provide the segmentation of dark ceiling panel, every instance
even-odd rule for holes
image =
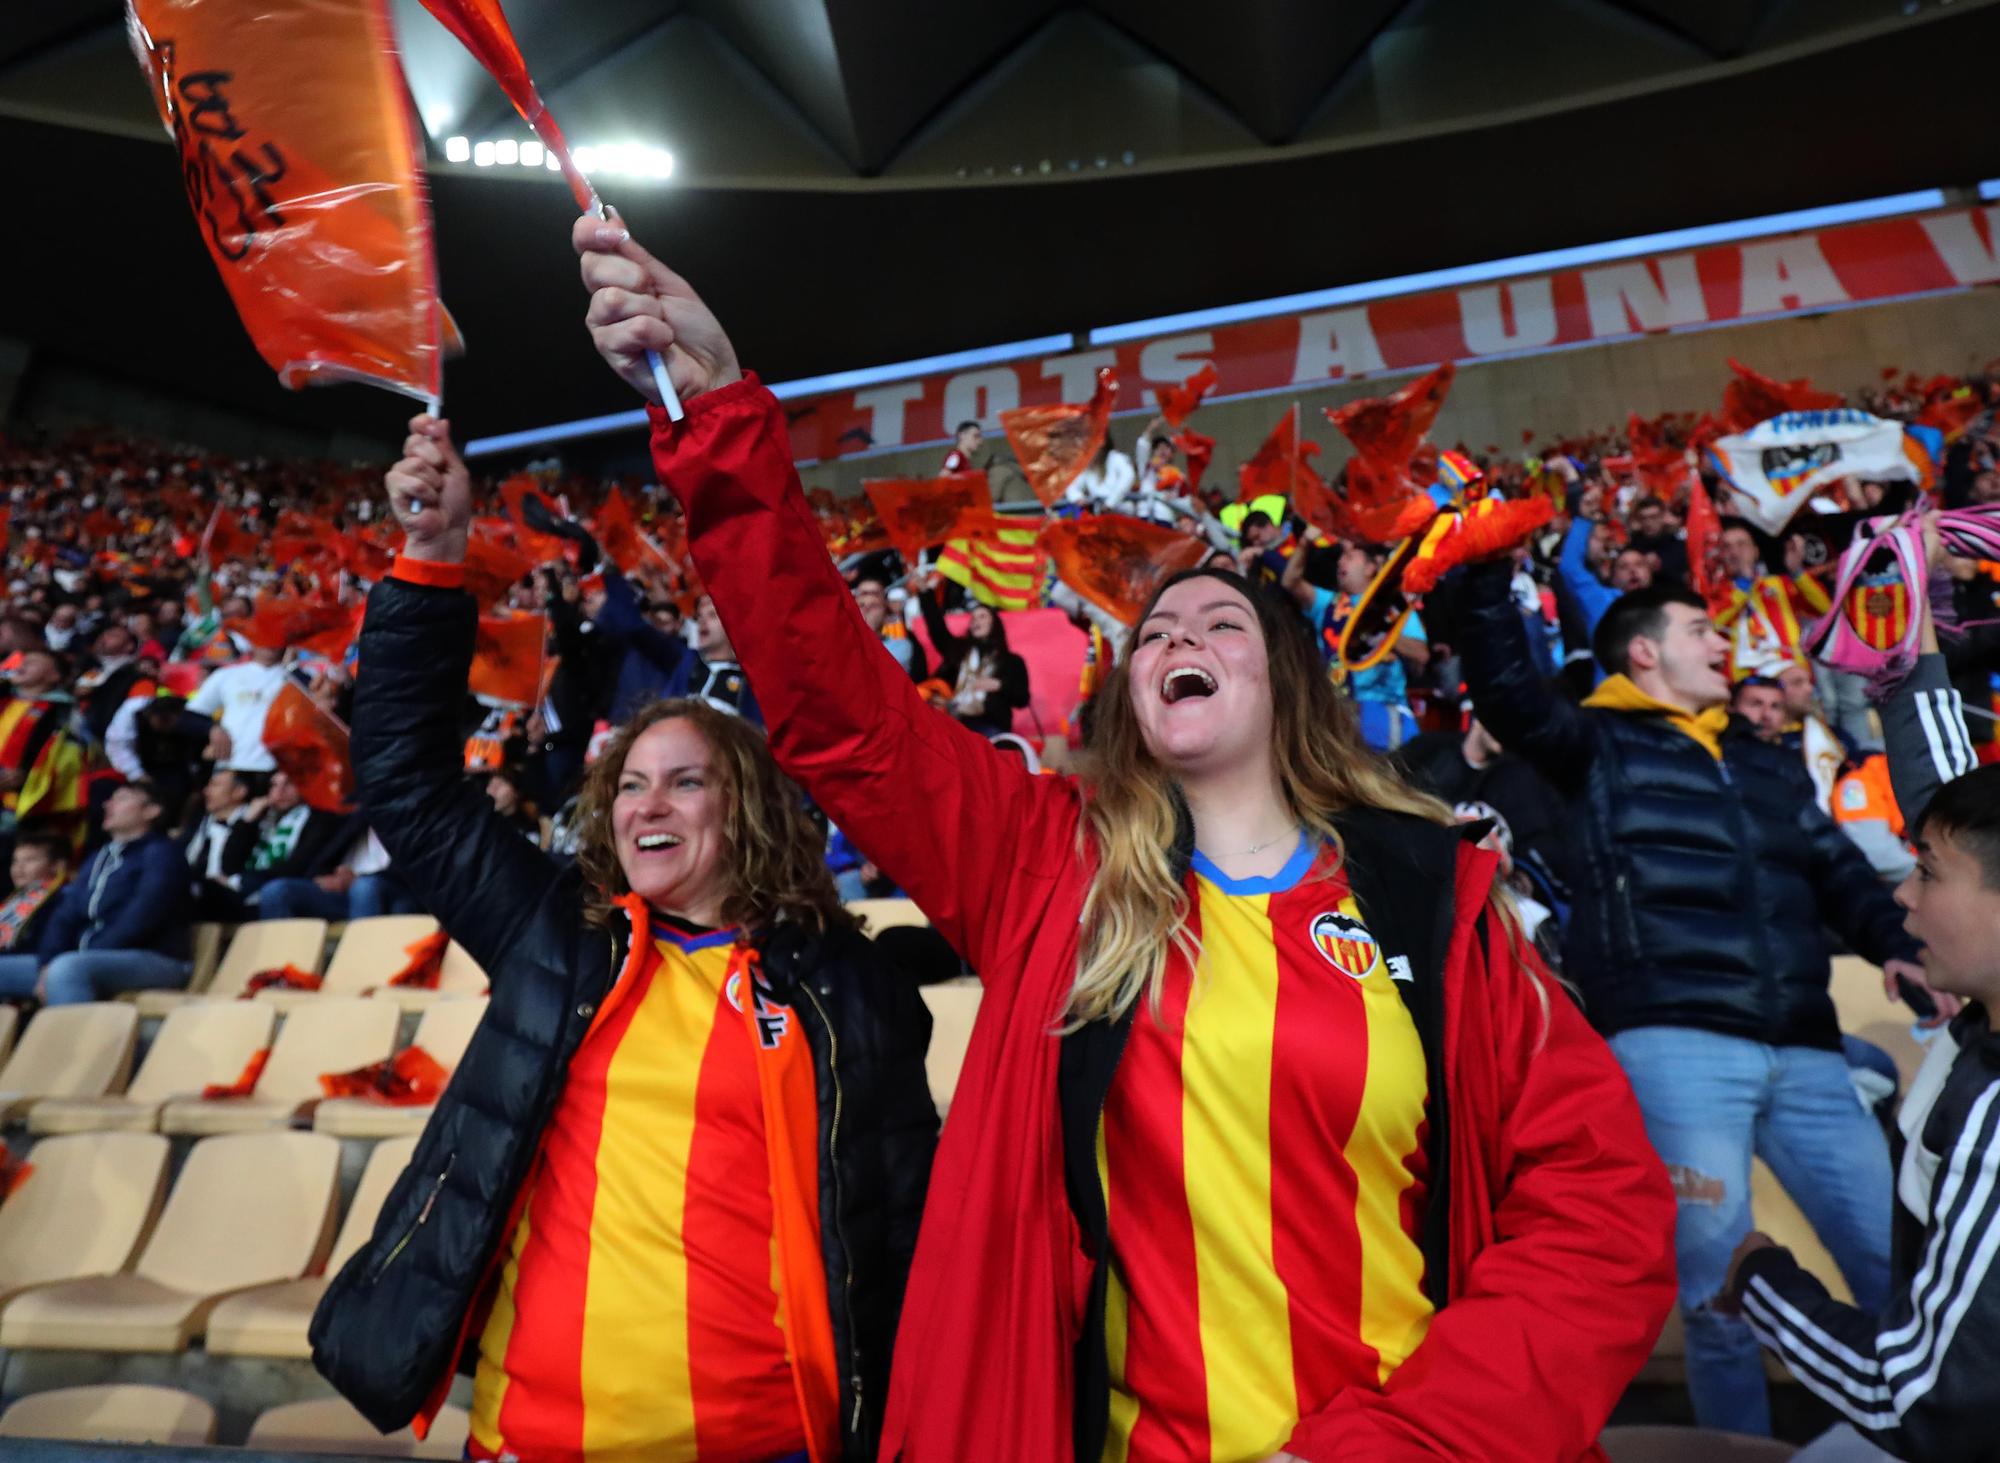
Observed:
[[[1774,0],[1607,0],[1616,5],[1643,16],[1696,43],[1718,58],[1731,58],[1743,54],[1774,7]]]
[[[0,6],[0,71],[15,63],[58,48],[108,25],[123,26],[121,0],[63,0],[59,3],[16,3]]]
[[[695,10],[735,44],[817,126],[839,154],[858,170],[862,165],[863,151],[842,74],[833,26],[825,0],[696,0]]]
[[[1269,144],[1287,142],[1344,70],[1363,52],[1376,31],[1405,4],[1407,0],[1235,0],[1223,22],[1212,5],[1196,0],[1093,0],[1096,8],[1171,59],[1236,111],[1255,134]],[[1227,26],[1228,43],[1220,43],[1219,30]]]
[[[1632,95],[1495,125],[1321,153],[1284,153],[1270,163],[1145,172],[1058,186],[975,185],[824,191],[670,189],[631,193],[624,210],[639,237],[688,274],[730,328],[746,362],[776,380],[1682,226],[2000,175],[2000,141],[1963,123],[1964,97],[1982,95],[2000,42],[2000,7],[1960,5],[1937,25],[1910,27],[1740,74],[1705,75],[1665,95]],[[86,227],[17,228],[8,239],[12,278],[36,283],[0,292],[0,334],[31,341],[51,355],[284,422],[390,435],[408,405],[356,386],[284,393],[252,351],[189,219],[168,148],[92,132],[0,121],[0,178],[12,198],[71,198],[84,178],[92,199],[117,199],[115,217]],[[564,192],[455,173],[433,179],[442,275],[473,352],[448,370],[446,408],[461,432],[473,436],[616,410],[631,400],[588,348]],[[1910,78],[1893,96],[1897,128],[1882,128],[1880,108],[1825,108],[1825,96],[1881,94],[1884,78]],[[1186,219],[1192,207],[1203,226],[1172,229],[1170,247],[1135,247],[1146,221]],[[1742,166],[1744,137],[1757,137],[1757,167]],[[1449,227],[1440,200],[1476,228]]]

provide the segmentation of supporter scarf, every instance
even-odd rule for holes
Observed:
[[[1767,533],[1778,534],[1821,487],[1850,476],[1875,481],[1919,482],[1922,470],[1909,452],[1902,424],[1848,409],[1789,412],[1762,422],[1746,432],[1717,439],[1708,450],[1709,463],[1726,484],[1735,510]]]
[[[1717,761],[1721,760],[1720,737],[1728,725],[1729,715],[1725,707],[1716,706],[1695,714],[1655,699],[1645,693],[1625,674],[1615,674],[1608,677],[1583,703],[1587,707],[1616,711],[1659,715],[1664,717],[1679,731],[1693,739]]]
[[[291,856],[299,836],[310,816],[311,809],[303,803],[282,815],[264,830],[256,847],[251,854],[249,865],[252,870],[263,871],[276,867]]]

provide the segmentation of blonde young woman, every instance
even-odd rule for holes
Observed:
[[[882,1458],[941,1463],[975,1459],[1209,1459],[1582,1458],[1654,1340],[1672,1299],[1672,1197],[1619,1068],[1489,900],[1496,858],[1460,839],[1441,808],[1392,779],[1360,744],[1296,614],[1226,570],[1179,575],[1159,590],[1101,693],[1093,758],[1082,779],[1038,778],[922,702],[852,609],[792,471],[783,415],[692,289],[612,223],[577,224],[594,343],[618,374],[650,398],[646,350],[664,352],[687,418],[654,412],[654,461],[686,509],[694,559],[764,700],[777,759],[917,902],[984,979],[983,1003],[934,1172],[898,1339]]]
[[[354,708],[353,749],[362,810],[425,905],[492,977],[489,1007],[368,1242],[331,1284],[311,1328],[315,1365],[385,1431],[434,1416],[463,1361],[474,1371],[468,1457],[558,1463],[830,1463],[871,1459],[885,1399],[889,1353],[937,1130],[923,1065],[930,1023],[917,992],[889,970],[840,903],[821,853],[825,840],[755,727],[698,699],[656,701],[634,712],[585,775],[576,866],[549,860],[460,771],[463,705],[479,607],[461,587],[472,494],[443,423],[422,416],[385,482],[407,541],[391,575],[369,597]]]

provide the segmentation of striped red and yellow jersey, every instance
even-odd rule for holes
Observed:
[[[645,1460],[672,1463],[775,1459],[805,1450],[807,1424],[781,1318],[781,1263],[757,1049],[740,1006],[745,982],[731,960],[735,931],[688,934],[656,923],[654,948],[631,979],[636,984],[585,1039],[572,1061],[481,1340],[474,1388],[470,1456],[543,1460]],[[804,1043],[792,1012],[752,996],[765,1041]]]
[[[1106,1459],[1118,1463],[1262,1461],[1283,1448],[1297,1421],[1351,1386],[1378,1389],[1423,1340],[1431,1313],[1417,1235],[1426,1192],[1425,1125],[1428,1084],[1422,1043],[1379,945],[1363,922],[1330,850],[1308,839],[1273,878],[1233,881],[1197,853],[1190,882],[1200,967],[1171,962],[1159,1015],[1141,1004],[1099,1128],[1099,1164],[1108,1204],[1111,1258],[1106,1323],[1113,1396]]]

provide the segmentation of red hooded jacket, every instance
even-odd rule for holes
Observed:
[[[1074,1357],[1092,1271],[1066,1193],[1058,1111],[1058,1028],[1075,970],[1089,858],[1080,838],[1081,793],[1069,778],[1036,776],[924,702],[853,606],[797,482],[781,406],[753,377],[694,399],[680,425],[653,411],[655,467],[686,509],[692,553],[764,709],[776,759],[903,889],[982,977],[984,997],[939,1149],[899,1330],[881,1459],[929,1463],[999,1458],[1055,1462],[1073,1454]],[[1467,846],[1457,860],[1454,928],[1445,962],[1445,1062],[1451,1150],[1449,1295],[1421,1346],[1380,1392],[1351,1390],[1299,1423],[1287,1450],[1314,1463],[1421,1458],[1559,1460],[1593,1457],[1602,1423],[1649,1353],[1673,1299],[1674,1199],[1626,1081],[1606,1047],[1559,989],[1516,962],[1507,941],[1474,938],[1497,859]]]

